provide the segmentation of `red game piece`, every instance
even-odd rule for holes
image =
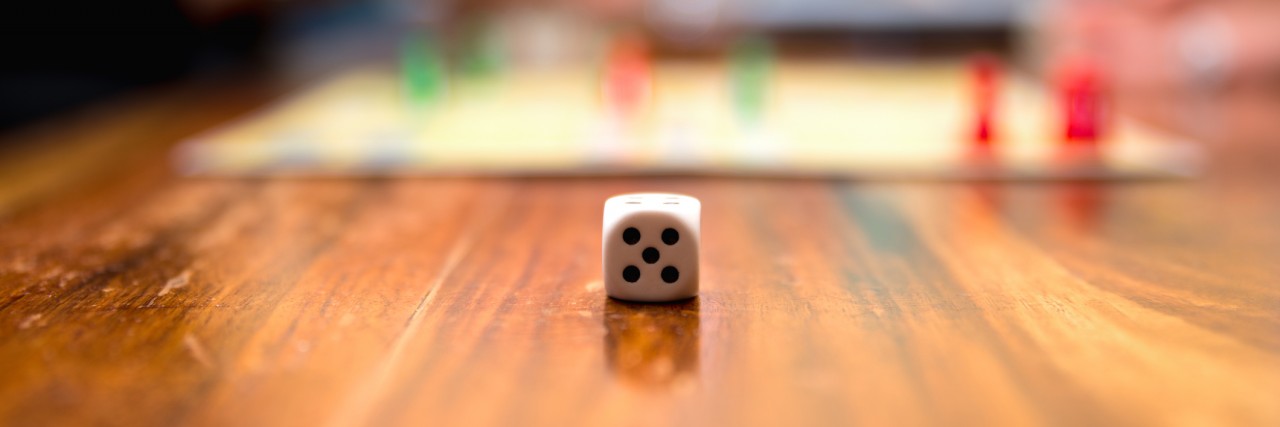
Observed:
[[[1083,149],[1094,149],[1106,130],[1106,119],[1105,110],[1106,106],[1105,93],[1098,70],[1091,62],[1080,59],[1066,61],[1059,71],[1057,81],[1063,117],[1064,140],[1067,146]]]
[[[983,149],[990,147],[995,137],[994,124],[998,94],[1000,70],[1001,66],[998,59],[991,55],[983,54],[974,57],[970,66],[973,92],[974,112],[974,127],[971,134],[974,145],[978,148]]]
[[[647,45],[641,38],[634,36],[622,36],[615,42],[606,59],[602,77],[602,90],[605,102],[621,115],[632,116],[648,99],[650,95],[652,74]]]

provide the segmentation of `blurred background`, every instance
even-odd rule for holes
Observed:
[[[5,34],[0,74],[0,129],[16,128],[105,99],[170,82],[252,75],[300,81],[355,64],[395,60],[400,40],[413,31],[430,35],[453,61],[463,61],[479,40],[495,39],[509,51],[504,60],[526,64],[581,59],[607,35],[625,31],[642,34],[657,56],[720,56],[741,34],[768,34],[782,56],[827,55],[900,61],[994,51],[1031,75],[1044,75],[1064,60],[1085,58],[1096,66],[1120,95],[1136,94],[1145,100],[1139,114],[1185,133],[1215,131],[1185,125],[1187,115],[1221,114],[1255,124],[1272,122],[1280,88],[1280,6],[1280,2],[1257,0],[519,0],[145,0],[122,2],[62,1],[13,3],[1,17]]]

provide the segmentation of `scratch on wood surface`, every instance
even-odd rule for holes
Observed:
[[[44,276],[47,279],[53,279],[58,277],[62,275],[63,271],[62,266],[54,265],[47,270]]]
[[[210,357],[205,349],[195,337],[191,333],[184,334],[183,343],[194,359],[206,368],[213,368],[214,366]]]
[[[399,365],[409,341],[414,337],[422,322],[423,314],[438,294],[441,286],[473,246],[475,231],[473,227],[448,254],[439,272],[433,280],[427,292],[411,314],[404,330],[393,343],[388,355],[380,365],[377,371],[352,394],[352,400],[338,410],[327,425],[336,426],[357,425],[363,423],[364,419],[370,415],[379,393],[390,379],[393,371]],[[488,224],[487,220],[478,223]]]
[[[191,276],[191,270],[185,270],[177,276],[169,279],[156,296],[164,296],[174,290],[182,288],[188,284]]]
[[[27,329],[33,326],[42,326],[46,323],[42,321],[43,316],[40,312],[26,317],[18,325],[19,329]]]

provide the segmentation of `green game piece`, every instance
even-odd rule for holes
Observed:
[[[401,46],[401,61],[405,93],[410,103],[417,106],[424,106],[433,104],[443,98],[446,90],[446,75],[442,56],[439,50],[424,34],[416,32],[406,37]]]
[[[748,122],[758,122],[763,114],[767,96],[768,83],[772,71],[773,59],[773,45],[768,39],[758,36],[750,36],[734,46],[731,51],[730,67],[732,95],[735,110],[741,119]]]

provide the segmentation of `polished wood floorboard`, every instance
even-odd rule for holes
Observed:
[[[1280,425],[1280,197],[1274,173],[1224,168],[1196,181],[1093,184],[882,183],[705,179],[182,179],[169,173],[163,145],[241,112],[258,98],[207,96],[208,107],[151,126],[137,121],[167,104],[143,105],[23,138],[143,141],[111,171],[80,179],[5,180],[0,236],[0,422],[11,425],[854,425]],[[602,293],[599,237],[602,202],[612,194],[646,190],[682,192],[704,201],[701,297],[677,304],[645,305],[610,300]]]

